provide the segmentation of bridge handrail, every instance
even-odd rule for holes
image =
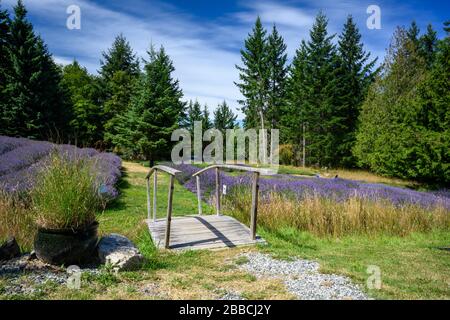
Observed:
[[[229,169],[233,170],[237,170],[249,172],[257,172],[261,175],[273,175],[274,173],[275,172],[271,169],[267,168],[258,168],[242,165],[221,164],[214,164],[202,169],[198,171],[192,175],[194,177],[199,175],[205,172],[206,171],[216,168]]]
[[[198,211],[200,216],[202,213],[201,191],[200,184],[200,174],[201,174],[209,170],[215,169],[215,186],[216,214],[220,216],[220,178],[219,169],[227,169],[244,171],[248,172],[252,172],[252,202],[250,215],[251,217],[250,227],[252,240],[256,239],[257,208],[258,204],[259,178],[260,175],[270,175],[274,173],[270,169],[262,168],[256,168],[248,166],[241,165],[219,164],[215,164],[207,167],[191,175],[196,178],[197,191],[198,207]]]
[[[167,166],[161,165],[156,165],[151,168],[146,176],[147,184],[146,182],[147,190],[147,202],[148,220],[152,219],[151,218],[151,212],[150,187],[150,178],[154,173],[153,188],[153,221],[156,221],[157,195],[157,172],[160,171],[164,172],[170,175],[170,181],[168,195],[168,200],[166,224],[165,239],[165,247],[169,248],[170,235],[172,208],[173,199],[174,181],[175,175],[181,172],[181,171],[175,169]]]

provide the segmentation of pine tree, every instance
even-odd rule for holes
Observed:
[[[113,136],[117,133],[116,128],[120,121],[120,117],[125,113],[129,105],[135,86],[135,82],[139,76],[140,72],[138,60],[129,43],[121,33],[115,39],[110,49],[106,52],[102,52],[103,58],[101,65],[100,74],[103,81],[104,93],[103,101],[104,115],[104,139],[107,143],[111,143]]]
[[[229,107],[226,102],[227,101],[223,101],[222,103],[218,105],[218,106],[214,112],[214,126],[215,128],[220,130],[224,133],[225,133],[227,129],[231,129],[235,128],[236,124],[236,121],[237,117]]]
[[[266,118],[271,127],[278,129],[280,120],[282,116],[282,108],[285,103],[286,95],[287,64],[287,56],[286,51],[287,47],[281,35],[279,35],[278,30],[274,24],[271,34],[268,36],[267,45],[267,60],[269,76],[268,77],[268,102],[266,114]]]
[[[406,35],[409,41],[417,48],[421,45],[420,44],[419,40],[420,30],[416,22],[417,21],[412,21],[412,22],[409,29],[407,31]]]
[[[236,84],[245,99],[239,101],[242,107],[241,109],[245,116],[244,125],[248,128],[264,128],[265,124],[265,116],[268,106],[267,98],[268,94],[268,78],[269,74],[267,60],[267,46],[266,31],[263,27],[260,18],[258,17],[252,32],[245,41],[245,49],[241,50],[241,58],[243,66],[235,66],[239,71],[240,82]]]
[[[207,105],[205,103],[202,113],[202,117],[203,121],[202,126],[204,131],[205,130],[212,128],[213,125],[211,120],[210,117],[210,113],[209,113]]]
[[[191,99],[186,107],[180,126],[189,130],[191,134],[192,137],[194,133],[194,125],[196,121],[201,121],[203,125],[203,115],[200,104],[197,100],[194,103]]]
[[[306,127],[304,110],[303,106],[304,100],[306,94],[305,79],[308,54],[307,53],[307,46],[305,41],[302,41],[300,46],[297,50],[291,65],[289,69],[289,73],[287,81],[287,85],[286,102],[283,108],[281,123],[281,140],[286,143],[290,143],[293,145],[296,163],[300,163],[300,158],[301,150],[303,147],[303,129]]]
[[[383,66],[382,72],[370,89],[367,99],[363,105],[359,120],[360,124],[358,129],[357,140],[354,150],[360,165],[368,167],[376,173],[406,178],[417,178],[414,167],[417,163],[417,149],[421,142],[421,133],[417,129],[416,119],[417,115],[418,89],[420,85],[427,77],[426,63],[417,50],[414,40],[406,30],[398,28],[394,36]]]
[[[74,140],[78,145],[85,146],[95,146],[103,139],[102,132],[102,109],[99,103],[100,92],[99,85],[99,81],[93,76],[88,73],[87,69],[83,67],[76,61],[63,67],[63,74],[62,85],[66,87],[69,91],[72,108],[72,112],[73,117],[69,125],[73,131],[72,135]]]
[[[9,64],[8,48],[10,40],[10,20],[8,12],[6,10],[2,10],[0,1],[0,92],[2,92],[6,85],[6,76],[9,72],[10,62]]]
[[[307,163],[312,165],[327,166],[335,164],[337,151],[336,138],[336,133],[342,132],[343,121],[338,102],[337,66],[338,61],[335,47],[332,43],[333,35],[329,36],[327,30],[328,21],[324,13],[319,13],[310,33],[310,41],[302,43],[301,47],[297,52],[291,72],[288,106],[292,111],[297,110],[297,116],[295,121],[283,121],[286,123],[291,122],[294,126],[289,130],[299,133],[303,132],[303,126],[305,126],[305,133],[304,137],[306,141]]]
[[[421,37],[420,38],[420,52],[426,62],[428,67],[431,68],[432,65],[434,61],[435,55],[437,48],[438,39],[437,37],[437,33],[433,28],[431,24],[430,23],[427,27],[427,32]]]
[[[60,70],[53,60],[41,38],[35,35],[31,23],[27,21],[26,16],[27,12],[21,0],[19,0],[14,9],[15,15],[10,27],[11,34],[8,49],[11,66],[10,72],[7,76],[7,83],[5,91],[6,103],[1,119],[8,124],[2,133],[7,135],[46,139],[56,134],[60,135],[65,129],[70,116],[67,112],[66,101],[66,94],[60,85],[61,79],[61,74]]]
[[[111,80],[114,75],[117,71],[122,71],[132,77],[137,77],[139,74],[139,63],[129,43],[123,35],[119,34],[115,39],[113,43],[111,48],[106,52],[102,52],[103,60],[100,61],[101,67],[99,73],[107,82]]]
[[[172,78],[172,74],[174,70],[173,64],[162,46],[157,52],[152,46],[148,52],[150,60],[145,62],[145,73],[140,80],[138,85],[137,94],[133,96],[130,107],[121,119],[117,134],[113,136],[113,142],[120,147],[131,156],[138,157],[143,157],[153,165],[154,159],[163,158],[169,154],[170,140],[172,132],[178,127],[184,104],[181,100],[182,94],[178,81]]]
[[[444,23],[444,30],[448,35],[450,32],[450,20],[449,20],[445,22]]]
[[[370,53],[366,53],[361,42],[361,35],[351,15],[344,25],[343,33],[339,36],[338,44],[339,66],[338,74],[339,78],[339,114],[341,123],[340,132],[333,132],[337,138],[335,142],[337,151],[335,155],[335,164],[348,167],[354,165],[355,161],[352,154],[352,150],[355,140],[357,121],[361,106],[366,96],[368,88],[374,79],[375,74],[372,70],[376,62],[376,59],[369,61]]]
[[[7,123],[3,121],[7,98],[5,90],[6,88],[7,75],[10,73],[10,62],[8,48],[10,40],[10,21],[8,12],[6,10],[2,10],[0,2],[0,98],[0,135],[6,129]]]

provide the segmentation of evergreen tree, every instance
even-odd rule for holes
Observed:
[[[203,115],[200,104],[197,100],[194,103],[191,99],[186,107],[186,109],[183,115],[183,118],[181,122],[180,126],[189,130],[191,134],[191,137],[194,133],[194,125],[196,121],[201,121],[203,125]]]
[[[329,36],[327,30],[328,21],[323,13],[319,13],[310,33],[310,40],[302,44],[296,55],[290,74],[289,100],[288,105],[291,112],[296,112],[295,121],[289,120],[283,122],[293,124],[289,131],[298,134],[303,132],[303,126],[305,126],[305,132],[307,163],[312,165],[327,166],[335,164],[337,151],[336,141],[340,139],[339,135],[343,130],[344,123],[337,99],[338,92],[337,73],[337,58],[335,46],[331,43],[334,35]],[[289,117],[289,113],[285,116]]]
[[[450,20],[449,20],[445,22],[444,23],[444,30],[448,35],[450,32]]]
[[[121,117],[126,111],[131,99],[132,94],[135,87],[135,83],[140,73],[138,60],[129,43],[121,33],[115,39],[110,49],[106,52],[102,52],[103,58],[101,65],[100,74],[103,81],[104,93],[103,101],[105,129],[104,138],[107,143],[110,143],[117,132],[116,129]]]
[[[437,37],[437,33],[433,28],[431,24],[430,23],[427,27],[427,32],[421,37],[420,38],[420,52],[425,60],[426,64],[430,69],[434,61],[435,55],[437,48],[438,39]]]
[[[207,105],[205,103],[202,113],[202,117],[203,121],[202,126],[204,131],[205,130],[212,128],[213,125],[211,120],[210,117],[210,113],[209,113]]]
[[[237,117],[233,112],[228,106],[225,100],[222,103],[218,105],[218,106],[214,112],[214,126],[215,128],[220,130],[224,133],[225,133],[227,129],[231,129],[235,128],[236,124],[236,121]]]
[[[10,36],[10,21],[8,12],[6,10],[2,10],[0,1],[0,97],[1,95],[0,104],[0,135],[5,130],[7,123],[3,121],[6,104],[7,99],[5,90],[6,88],[7,75],[10,73],[10,62],[8,48],[10,40],[9,38]]]
[[[31,23],[27,21],[26,16],[27,12],[21,0],[19,0],[14,9],[15,15],[10,27],[10,44],[7,49],[9,54],[11,67],[7,79],[4,94],[6,101],[2,116],[2,122],[9,124],[1,129],[3,134],[45,139],[56,134],[61,134],[65,129],[70,116],[67,112],[66,101],[66,94],[60,85],[61,79],[61,71],[54,62],[47,48],[41,39],[35,35]]]
[[[366,53],[361,42],[361,35],[351,15],[344,25],[343,33],[339,36],[338,45],[339,65],[338,69],[339,83],[339,115],[341,123],[341,132],[334,132],[336,139],[336,145],[335,164],[348,167],[354,165],[355,161],[352,155],[352,150],[355,140],[357,121],[361,106],[366,96],[368,87],[374,79],[375,74],[372,70],[376,62],[376,59],[369,61],[370,53]]]
[[[412,22],[409,29],[406,31],[407,39],[417,48],[419,48],[420,44],[419,38],[420,32],[420,30],[416,22],[417,21],[412,21]]]
[[[6,10],[2,10],[1,5],[0,1],[0,94],[6,86],[6,76],[9,72],[10,63],[9,62],[9,57],[8,48],[10,40],[10,20],[8,12]]]
[[[145,73],[137,85],[137,94],[133,96],[130,107],[121,119],[117,134],[112,137],[112,141],[131,156],[138,157],[143,157],[153,165],[154,160],[168,156],[170,149],[170,140],[172,132],[178,127],[184,104],[181,100],[182,94],[178,81],[172,78],[172,74],[174,70],[173,64],[162,46],[157,52],[153,47],[148,51],[149,57],[149,61],[145,65]]]
[[[267,59],[269,76],[268,74],[268,102],[266,114],[266,118],[272,128],[277,128],[278,130],[280,120],[282,116],[282,108],[285,102],[286,96],[287,63],[286,45],[281,35],[279,35],[278,30],[274,24],[272,31],[267,40]]]
[[[291,65],[289,69],[289,73],[287,81],[286,103],[283,108],[281,123],[281,140],[287,143],[291,143],[294,149],[295,162],[300,163],[300,154],[303,147],[303,130],[306,125],[303,105],[306,92],[305,82],[306,68],[308,55],[306,42],[302,41],[300,46],[297,50]]]
[[[242,107],[241,109],[245,116],[244,125],[248,128],[264,128],[265,124],[265,115],[268,108],[268,101],[267,101],[269,81],[268,80],[269,76],[267,58],[267,46],[266,31],[263,27],[260,18],[258,17],[252,32],[245,41],[245,49],[241,50],[241,58],[243,66],[235,66],[239,71],[239,76],[240,82],[236,83],[242,94],[245,99],[239,101]]]
[[[427,77],[426,63],[419,53],[414,40],[410,37],[410,33],[399,27],[395,34],[384,63],[382,72],[370,89],[367,99],[363,105],[360,117],[360,124],[357,135],[357,140],[354,151],[361,165],[368,167],[376,173],[406,178],[419,178],[416,170],[418,150],[421,143],[422,135],[417,128],[418,87]]]
[[[139,63],[129,43],[124,36],[121,34],[115,38],[111,48],[106,52],[102,52],[103,60],[100,61],[101,67],[99,73],[107,82],[111,80],[114,75],[117,71],[122,71],[131,76],[137,77],[139,74]]]
[[[72,135],[76,143],[82,146],[98,146],[99,141],[103,140],[102,131],[102,109],[99,103],[100,94],[99,81],[95,77],[90,75],[87,70],[76,61],[63,67],[63,74],[62,85],[66,87],[69,91],[72,108],[72,119],[69,125],[73,131]]]

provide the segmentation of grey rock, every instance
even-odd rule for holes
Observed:
[[[98,244],[98,254],[101,263],[111,265],[116,271],[129,271],[134,270],[140,267],[144,260],[144,258],[139,251],[130,240],[123,236],[118,234],[110,234],[110,235],[103,237]]]
[[[20,248],[17,243],[16,238],[12,237],[5,242],[0,246],[0,261],[5,260],[9,260],[16,257],[20,256]]]

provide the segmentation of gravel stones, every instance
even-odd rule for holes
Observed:
[[[343,276],[332,274],[323,274],[319,272],[320,265],[316,262],[307,260],[297,259],[291,261],[277,260],[266,254],[253,252],[241,255],[249,260],[238,267],[258,277],[264,277],[281,278],[285,284],[288,291],[300,299],[311,300],[365,300],[369,297],[362,291],[360,287],[352,283],[350,279]]]

